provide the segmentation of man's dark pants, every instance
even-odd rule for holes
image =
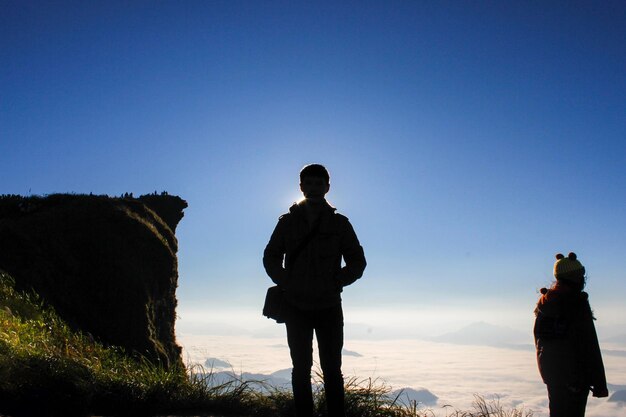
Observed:
[[[292,384],[297,417],[311,417],[313,413],[313,403],[311,383],[311,372],[313,357],[312,343],[314,330],[317,339],[320,358],[320,365],[323,373],[325,392],[329,417],[345,417],[343,377],[341,371],[341,353],[343,345],[343,314],[341,304],[329,308],[316,310],[301,310],[289,305],[286,321],[287,335],[293,367],[292,374]]]
[[[552,384],[547,385],[548,391],[549,401],[550,417],[584,417],[585,413],[585,409],[589,392],[589,388],[579,388],[573,389],[565,385]]]

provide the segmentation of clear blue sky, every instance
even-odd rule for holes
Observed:
[[[383,307],[402,304],[470,305],[497,298],[530,314],[538,286],[549,284],[554,252],[576,250],[589,271],[589,288],[597,311],[621,303],[626,292],[624,256],[626,243],[626,3],[619,1],[585,2],[403,1],[315,2],[293,1],[71,1],[45,2],[0,0],[0,193],[35,194],[70,192],[118,195],[127,192],[139,194],[165,190],[185,198],[190,205],[178,230],[181,309],[225,304],[257,309],[270,282],[262,269],[261,254],[278,217],[299,196],[297,172],[304,164],[317,161],[330,167],[332,184],[328,199],[352,220],[370,262],[364,278],[345,292],[350,304]]]

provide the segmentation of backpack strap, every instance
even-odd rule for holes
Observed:
[[[290,255],[289,260],[289,265],[286,265],[288,270],[294,264],[296,259],[297,259],[304,249],[318,233],[319,231],[321,221],[318,219],[311,229]]]

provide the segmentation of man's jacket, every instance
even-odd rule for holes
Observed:
[[[534,328],[538,365],[544,383],[551,385],[565,385],[573,389],[606,389],[606,380],[604,368],[587,293],[558,287],[549,290],[540,298],[535,311],[536,317]]]
[[[366,263],[363,250],[349,221],[346,217],[335,212],[334,208],[327,203],[320,214],[317,231],[306,245],[294,256],[294,252],[309,233],[314,226],[308,224],[305,209],[302,205],[294,204],[287,213],[280,217],[277,225],[264,252],[263,262],[267,273],[273,281],[283,289],[287,302],[298,308],[307,310],[328,308],[341,303],[340,293],[343,287],[351,284],[362,276]],[[341,265],[342,257],[346,266]]]

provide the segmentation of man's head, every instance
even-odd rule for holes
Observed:
[[[330,177],[328,171],[323,165],[317,164],[308,164],[300,172],[300,188],[303,193],[305,198],[310,201],[319,201],[323,200],[325,195],[329,190],[330,185],[329,181]]]
[[[304,177],[309,177],[322,178],[325,182],[325,184],[329,185],[330,176],[328,171],[323,165],[319,164],[310,164],[305,166],[304,166],[300,172],[300,181],[302,184]]]

